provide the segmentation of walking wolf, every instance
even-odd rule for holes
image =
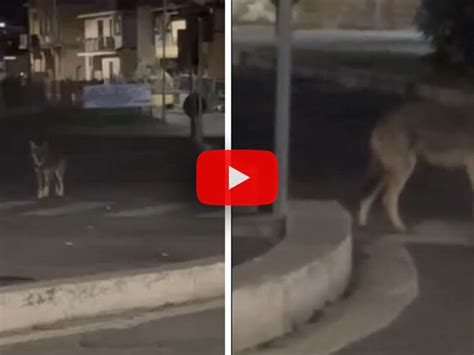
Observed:
[[[383,191],[383,204],[393,226],[400,232],[406,231],[406,227],[399,213],[399,197],[405,185],[412,173],[418,159],[422,159],[435,166],[446,168],[454,168],[458,167],[466,169],[470,180],[472,191],[474,191],[474,116],[471,111],[428,102],[419,102],[405,105],[397,111],[392,112],[379,121],[372,133],[370,141],[371,157],[369,176],[364,188],[364,195],[360,205],[359,214],[359,225],[366,227],[371,206],[379,194]]]
[[[45,142],[39,145],[30,140],[31,153],[36,174],[38,187],[37,196],[40,199],[50,197],[50,186],[53,180],[55,181],[55,192],[57,196],[63,197],[65,192],[64,179],[67,166],[67,161],[64,156],[51,148],[48,142]]]

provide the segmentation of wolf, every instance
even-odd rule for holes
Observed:
[[[67,160],[64,155],[52,149],[48,142],[44,142],[40,145],[38,145],[34,142],[30,141],[31,154],[36,175],[38,188],[37,193],[38,199],[46,198],[50,196],[50,187],[53,179],[55,183],[55,192],[58,197],[63,197],[65,193],[65,188],[64,179],[67,167]]]
[[[368,177],[365,183],[358,214],[359,225],[364,228],[367,224],[370,208],[379,194],[383,192],[383,205],[393,227],[399,232],[406,232],[407,228],[399,213],[399,198],[406,184],[414,170],[418,160],[423,160],[429,164],[443,168],[463,168],[467,172],[470,182],[472,191],[474,191],[474,116],[471,109],[456,107],[430,102],[419,101],[405,104],[400,108],[389,113],[378,122],[372,132],[370,140],[371,161],[369,165]]]

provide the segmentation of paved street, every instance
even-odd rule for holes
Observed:
[[[387,328],[355,343],[336,353],[335,355],[396,355],[400,354],[413,355],[472,355],[474,351],[474,285],[472,281],[472,272],[474,265],[474,248],[467,248],[456,246],[422,245],[409,245],[409,250],[415,261],[419,275],[419,296],[402,314],[396,321]]]
[[[131,202],[107,200],[75,200],[71,198],[66,201],[39,202],[28,200],[6,201],[0,203],[0,286],[23,281],[36,281],[144,267],[152,267],[165,264],[209,257],[223,254],[223,217],[215,217],[216,212],[184,202],[150,201]]]
[[[50,330],[49,338],[4,346],[0,348],[1,355],[91,355],[153,355],[157,354],[176,355],[222,355],[224,351],[224,311],[222,307],[215,304],[194,305],[177,307],[154,312],[126,314],[118,317],[90,320],[88,324],[77,324],[63,330]]]

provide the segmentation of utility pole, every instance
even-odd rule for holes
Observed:
[[[202,103],[203,99],[202,93],[203,87],[202,82],[202,78],[203,74],[202,71],[203,62],[202,58],[203,54],[202,48],[203,38],[203,28],[202,17],[198,15],[198,57],[197,80],[197,95],[198,101],[197,105],[196,126],[196,140],[198,147],[203,147],[203,130],[202,115],[203,107]]]
[[[166,45],[167,29],[168,25],[167,20],[167,0],[163,0],[163,9],[162,32],[162,70],[162,118],[163,122],[166,122]]]
[[[278,197],[274,205],[273,213],[276,215],[286,217],[287,213],[288,191],[289,169],[290,109],[291,79],[291,43],[292,39],[291,16],[292,0],[280,0],[278,8],[279,13],[277,17],[278,21],[277,41],[278,47],[277,82],[276,102],[275,135],[275,150],[279,163],[279,192]]]

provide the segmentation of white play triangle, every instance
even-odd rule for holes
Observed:
[[[250,177],[243,173],[229,166],[229,175],[228,186],[229,190],[230,190],[244,182],[251,178]]]

